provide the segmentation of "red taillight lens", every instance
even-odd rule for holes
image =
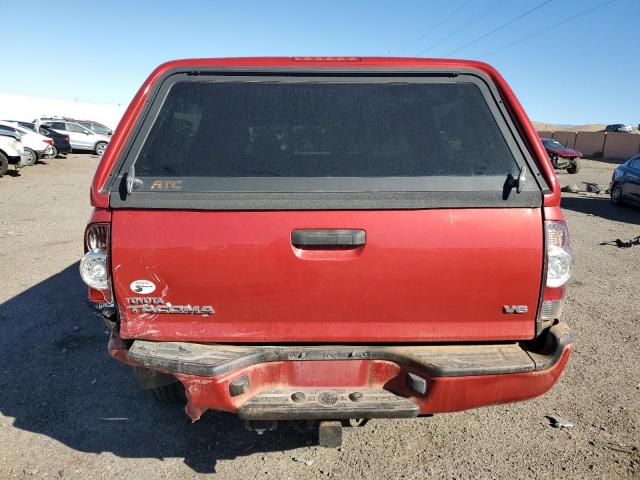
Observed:
[[[540,319],[543,321],[548,321],[557,319],[561,316],[564,303],[565,289],[563,286],[558,288],[545,288],[543,295],[543,301],[540,313]]]
[[[45,139],[44,142],[50,145],[54,145],[54,141],[51,139]]]
[[[85,232],[85,252],[101,252],[107,254],[109,249],[110,224],[106,223],[95,223],[88,225],[88,226]]]
[[[69,142],[69,137],[67,136],[65,136],[64,139],[65,142]]]

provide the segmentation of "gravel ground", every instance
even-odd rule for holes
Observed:
[[[136,386],[127,368],[108,358],[106,351],[107,332],[85,302],[85,291],[77,273],[83,228],[89,214],[88,187],[98,159],[90,155],[73,155],[21,170],[20,175],[0,178],[0,326],[0,478],[98,479],[117,478],[197,478],[215,474],[222,478],[466,478],[623,478],[639,476],[640,418],[640,327],[639,277],[640,246],[624,249],[600,243],[640,235],[640,209],[612,207],[605,195],[566,195],[562,204],[571,229],[577,269],[563,317],[573,328],[577,342],[568,369],[554,389],[545,396],[528,402],[410,420],[371,421],[365,428],[345,434],[344,447],[335,450],[316,447],[314,436],[301,434],[286,425],[261,437],[244,430],[241,421],[232,415],[210,412],[192,425],[180,407],[160,406]],[[562,184],[586,181],[608,184],[614,164],[586,160],[579,175],[560,174]],[[558,415],[574,423],[573,429],[551,429],[545,415]],[[312,460],[311,466],[294,459]]]

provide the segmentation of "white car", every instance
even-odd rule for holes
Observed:
[[[53,140],[50,138],[23,127],[14,122],[0,121],[0,133],[7,133],[19,137],[24,147],[24,152],[27,158],[26,165],[32,165],[36,163],[38,159],[53,152]]]
[[[5,134],[0,131],[0,177],[7,173],[10,164],[16,165],[16,167],[26,165],[27,160],[22,143],[18,137],[10,134]]]
[[[110,140],[109,136],[98,134],[75,122],[63,119],[47,119],[40,121],[42,125],[63,134],[68,136],[71,147],[75,150],[87,150],[92,151],[101,156],[104,152]]]
[[[628,125],[620,124],[612,124],[606,126],[605,129],[606,132],[614,132],[631,133],[632,131],[632,127]]]

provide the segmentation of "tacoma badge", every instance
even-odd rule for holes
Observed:
[[[128,304],[126,307],[132,314],[146,313],[165,314],[195,314],[208,315],[216,313],[214,309],[211,305],[174,305],[168,302],[165,303],[162,298],[154,297],[130,297],[126,299]]]

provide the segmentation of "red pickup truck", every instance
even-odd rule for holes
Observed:
[[[342,423],[363,424],[362,419],[412,417],[529,399],[544,393],[557,381],[568,360],[572,345],[570,330],[559,319],[572,262],[568,233],[561,211],[558,181],[546,152],[511,89],[492,67],[479,62],[408,58],[300,57],[179,60],[160,65],[147,79],[128,108],[96,172],[90,197],[95,210],[86,229],[81,275],[112,333],[107,348],[113,357],[133,366],[142,385],[164,399],[186,394],[186,413],[195,421],[208,409],[234,412],[256,429],[274,428],[278,420],[318,421],[321,444],[336,443]]]

